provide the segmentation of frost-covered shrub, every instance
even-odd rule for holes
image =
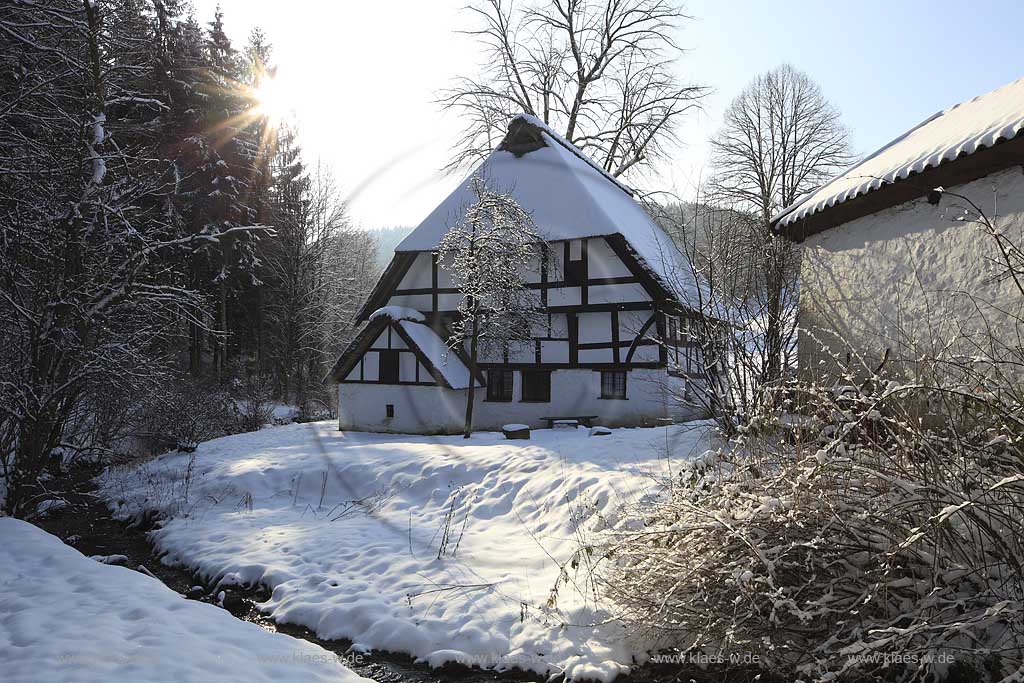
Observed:
[[[146,454],[154,454],[172,450],[192,452],[201,442],[240,431],[238,425],[238,417],[231,397],[225,389],[215,381],[184,377],[168,379],[162,390],[149,398],[137,433],[140,444],[139,450]]]
[[[662,499],[634,509],[632,524],[619,524],[595,550],[602,561],[597,578],[625,621],[663,647],[757,655],[764,667],[807,680],[954,680],[966,674],[968,680],[1020,680],[1024,673],[1024,462],[1021,449],[1024,427],[1020,406],[981,394],[883,383],[839,391],[799,387],[803,415],[782,417],[781,410],[757,416],[729,449],[707,456],[678,475]],[[923,420],[920,406],[927,406],[933,418],[945,411],[945,420]]]
[[[265,425],[271,423],[274,417],[274,405],[270,379],[265,375],[254,372],[243,372],[232,383],[232,393],[235,399],[233,403],[237,416],[239,431],[246,432],[257,431]]]

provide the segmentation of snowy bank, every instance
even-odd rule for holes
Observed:
[[[517,667],[542,673],[564,672],[567,678],[609,680],[626,671],[643,652],[644,644],[628,642],[621,627],[567,573],[569,560],[590,535],[614,523],[619,506],[656,493],[673,464],[664,456],[668,444],[675,459],[699,456],[707,446],[709,426],[616,430],[600,439],[589,438],[584,430],[535,430],[530,441],[509,442],[499,433],[475,434],[472,439],[337,432],[332,423],[295,424],[201,443],[193,463],[188,503],[167,491],[183,491],[182,478],[189,470],[189,455],[167,454],[134,472],[107,475],[102,490],[124,517],[152,508],[172,517],[152,536],[169,561],[182,563],[223,584],[265,584],[273,594],[260,608],[275,620],[305,625],[323,639],[351,639],[357,648],[407,652],[435,666],[450,661],[496,669]]]
[[[0,518],[0,676],[7,683],[43,681],[140,681],[176,683],[183,681],[314,681],[350,683],[369,681],[342,667],[333,654],[310,643],[268,631],[239,619],[212,605],[187,600],[156,580],[126,568],[106,565],[86,557],[35,526],[10,518]]]

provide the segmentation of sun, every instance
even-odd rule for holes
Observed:
[[[268,119],[274,125],[290,116],[293,111],[293,103],[282,79],[275,77],[266,77],[254,90],[257,111]]]

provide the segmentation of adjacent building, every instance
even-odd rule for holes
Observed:
[[[995,237],[976,218],[983,212],[1002,235],[1019,247],[1024,241],[1024,78],[932,116],[814,192],[803,197],[772,219],[777,232],[804,244],[801,277],[799,360],[804,377],[829,380],[849,369],[855,374],[870,373],[881,366],[911,373],[921,358],[990,356],[1020,348],[1021,293],[1008,273]]]

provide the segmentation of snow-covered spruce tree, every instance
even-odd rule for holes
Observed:
[[[256,222],[253,195],[262,182],[259,176],[264,167],[261,144],[261,120],[254,110],[255,100],[245,81],[248,69],[244,59],[232,45],[224,30],[223,16],[218,7],[213,21],[209,23],[204,46],[205,65],[199,85],[202,118],[200,131],[194,138],[199,154],[193,208],[193,221],[203,229],[220,231]],[[232,315],[231,303],[247,300],[259,285],[255,274],[259,261],[259,244],[256,234],[237,233],[220,241],[220,250],[210,250],[205,266],[210,270],[200,274],[199,287],[211,290],[216,334],[212,336],[214,367],[222,377],[226,375],[230,346],[239,347],[245,335],[232,334],[243,326],[244,315]]]
[[[624,621],[665,648],[755,654],[766,669],[804,681],[1019,681],[1024,674],[1024,400],[1019,379],[1024,353],[1007,341],[1024,332],[1024,318],[977,301],[970,315],[953,335],[948,320],[929,320],[927,332],[898,333],[918,340],[901,352],[904,362],[897,366],[834,359],[851,370],[832,387],[807,383],[768,389],[735,440],[679,473],[660,500],[632,508],[633,527],[623,522],[588,551],[603,560],[595,576]],[[971,225],[991,246],[991,261],[1024,297],[1024,263],[1016,232],[990,218],[968,199],[935,190],[949,201],[951,219]],[[1003,335],[977,335],[999,319]]]
[[[140,24],[130,2],[57,1],[45,3],[8,3],[0,17],[0,54],[5,62],[0,79],[0,157],[5,161],[0,183],[0,338],[4,351],[0,365],[0,465],[6,489],[5,513],[30,517],[40,502],[54,496],[41,475],[56,453],[85,449],[76,427],[94,422],[99,413],[87,409],[89,400],[100,401],[103,396],[138,396],[157,389],[174,344],[170,338],[177,322],[197,301],[183,285],[174,254],[193,253],[205,245],[215,245],[227,231],[206,230],[183,236],[165,210],[166,187],[151,138],[132,128],[129,122],[141,120],[147,107],[162,111],[162,102],[136,89],[147,64],[133,64]],[[112,8],[119,13],[113,22],[105,13]]]
[[[527,285],[525,275],[532,270],[539,272],[546,253],[545,243],[530,215],[511,194],[489,186],[486,177],[474,176],[469,182],[476,201],[466,209],[460,222],[450,228],[441,241],[436,252],[440,266],[451,272],[452,279],[461,296],[457,318],[452,322],[449,346],[455,349],[468,343],[470,380],[467,397],[464,437],[469,439],[471,432],[478,359],[482,350],[493,350],[504,354],[512,344],[528,342],[540,320],[542,309],[538,292]]]

